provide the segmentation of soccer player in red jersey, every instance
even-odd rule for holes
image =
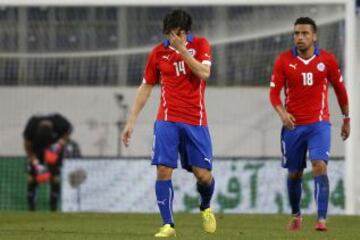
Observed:
[[[173,169],[177,168],[177,162],[180,157],[182,168],[194,173],[197,180],[197,189],[201,197],[200,208],[205,232],[214,233],[216,229],[216,219],[210,207],[210,202],[214,189],[215,183],[211,172],[212,168],[212,145],[207,124],[207,117],[204,98],[205,94],[206,80],[210,77],[211,57],[211,50],[208,42],[205,38],[192,35],[190,31],[192,23],[191,15],[182,10],[175,10],[166,15],[163,22],[163,29],[166,39],[154,47],[148,57],[144,73],[143,81],[138,90],[132,110],[122,135],[122,139],[125,146],[129,145],[136,120],[151,93],[153,86],[159,82],[161,89],[161,99],[155,124],[152,157],[152,165],[157,165],[157,178],[155,189],[158,205],[163,222],[163,226],[154,237],[170,237],[176,235],[172,210],[174,192],[171,180]]]
[[[328,82],[332,85],[335,91],[344,118],[341,131],[342,140],[346,140],[350,133],[350,125],[349,110],[347,94],[341,73],[334,55],[316,46],[317,36],[317,27],[315,22],[306,16],[296,19],[294,26],[294,41],[295,47],[280,54],[275,62],[270,87],[270,101],[282,120],[283,126],[281,136],[281,142],[283,166],[288,169],[287,187],[289,199],[292,210],[293,217],[289,225],[289,229],[295,231],[301,229],[302,219],[300,209],[301,191],[303,171],[306,166],[307,151],[312,164],[315,186],[314,194],[317,207],[317,221],[314,229],[321,231],[327,231],[326,220],[329,195],[329,182],[327,174],[327,165],[330,153],[330,129],[328,101]],[[280,93],[283,87],[285,91],[285,105],[281,102]]]

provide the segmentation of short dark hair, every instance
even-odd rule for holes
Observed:
[[[307,24],[312,26],[314,32],[316,33],[317,31],[317,26],[314,20],[308,17],[301,17],[297,19],[296,20],[294,24],[294,26],[300,24]]]
[[[180,30],[184,30],[188,33],[191,29],[192,21],[192,17],[185,11],[180,9],[176,9],[166,15],[163,21],[163,33],[166,34],[170,33],[170,31],[176,28],[180,28]]]

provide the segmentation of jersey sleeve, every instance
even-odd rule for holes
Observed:
[[[273,69],[270,85],[270,96],[269,94],[271,104],[275,107],[282,104],[280,94],[285,82],[285,78],[282,65],[283,67],[281,56],[279,56],[276,60]]]
[[[211,66],[211,61],[212,57],[211,48],[209,42],[204,38],[200,38],[197,47],[197,52],[194,58],[203,64],[205,64]]]
[[[334,88],[337,98],[338,102],[340,106],[344,106],[348,105],[348,98],[347,93],[343,79],[341,72],[341,71],[338,66],[335,56],[331,54],[328,59],[328,75],[327,77],[330,82]]]
[[[149,84],[150,85],[154,85],[158,82],[159,78],[159,73],[156,62],[156,53],[154,49],[149,55],[146,63],[144,72],[143,77],[143,83]]]

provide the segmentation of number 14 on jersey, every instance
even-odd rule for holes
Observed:
[[[184,61],[180,61],[178,62],[174,62],[173,64],[175,67],[177,77],[178,76],[180,76],[180,74],[184,74],[185,76],[186,72],[185,65]]]

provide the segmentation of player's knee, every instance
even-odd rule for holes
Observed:
[[[315,176],[318,176],[323,175],[327,173],[327,166],[325,162],[326,161],[320,160],[315,160],[313,161],[312,162],[313,175]]]
[[[288,174],[288,178],[295,180],[297,179],[301,179],[303,176],[303,172],[301,171],[298,171],[294,172],[289,172]]]
[[[197,177],[197,180],[199,184],[204,185],[210,185],[211,183],[212,178],[211,175],[209,176],[203,176]]]
[[[170,180],[172,175],[172,168],[164,166],[159,165],[157,168],[157,180],[165,181],[166,180]]]
[[[210,185],[212,180],[212,175],[210,171],[206,169],[202,169],[204,170],[194,171],[194,174],[197,179],[197,181],[199,184],[206,185]]]

